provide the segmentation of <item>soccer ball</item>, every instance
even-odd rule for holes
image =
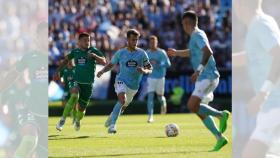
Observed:
[[[173,123],[166,125],[165,128],[165,132],[168,138],[169,137],[174,137],[178,136],[179,132],[179,126],[177,124]]]

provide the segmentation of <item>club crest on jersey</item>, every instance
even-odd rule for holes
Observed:
[[[85,57],[81,57],[77,59],[77,64],[80,65],[85,65],[86,61],[86,58]]]
[[[126,62],[126,66],[129,67],[137,67],[138,64],[137,61],[133,60],[130,60]]]

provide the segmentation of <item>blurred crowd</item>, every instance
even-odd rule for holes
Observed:
[[[159,47],[165,49],[169,48],[186,49],[188,38],[183,32],[180,18],[183,12],[190,9],[196,11],[199,16],[199,27],[206,31],[217,62],[217,66],[221,69],[231,69],[231,35],[232,31],[231,26],[231,0],[49,0],[49,63],[51,67],[56,67],[61,59],[72,49],[76,46],[77,35],[82,32],[90,32],[92,39],[92,44],[105,53],[107,59],[111,59],[114,52],[120,48],[125,46],[126,42],[126,31],[130,28],[136,28],[141,34],[139,42],[139,48],[148,49],[148,39],[149,35],[156,35],[159,39]],[[172,67],[167,71],[189,71],[191,67],[187,60],[178,58],[172,58]]]
[[[42,21],[47,21],[47,17],[46,13],[47,7],[44,1],[35,1],[31,3],[29,0],[20,0],[22,1],[15,0],[11,0],[7,1],[3,0],[0,0],[1,3],[0,8],[0,53],[1,51],[0,60],[0,69],[1,73],[5,72],[10,69],[10,67],[26,53],[31,49],[35,47],[34,36],[37,25]],[[48,37],[41,37],[44,38]]]

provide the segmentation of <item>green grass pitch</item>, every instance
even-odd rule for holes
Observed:
[[[147,115],[123,115],[119,118],[117,126],[117,135],[107,134],[107,130],[104,126],[104,123],[108,116],[85,116],[81,123],[81,130],[77,133],[71,124],[72,121],[69,117],[61,133],[55,130],[55,126],[59,118],[57,117],[49,117],[49,133],[48,140],[49,157],[55,158],[96,157],[124,157],[128,158],[132,157],[145,158],[180,158],[230,158],[232,153],[231,142],[231,119],[228,121],[229,125],[225,134],[229,140],[229,144],[228,144],[218,152],[207,152],[213,147],[216,142],[215,138],[204,126],[197,116],[193,114],[169,114],[165,115],[154,115],[155,122],[150,124],[147,123]],[[165,137],[164,128],[167,123],[176,123],[180,128],[180,134],[176,137]]]

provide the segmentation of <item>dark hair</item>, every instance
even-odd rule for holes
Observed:
[[[128,38],[132,35],[134,35],[138,37],[140,36],[140,34],[137,30],[133,29],[129,29],[127,32],[127,38]]]
[[[155,35],[151,35],[149,38],[151,41],[151,39],[158,40],[158,39]]]
[[[90,37],[89,33],[85,32],[81,33],[80,33],[78,38],[79,40],[84,37]]]
[[[194,23],[195,24],[199,23],[198,22],[198,19],[197,14],[193,11],[187,11],[183,13],[182,20],[185,18],[187,18],[191,19]]]

